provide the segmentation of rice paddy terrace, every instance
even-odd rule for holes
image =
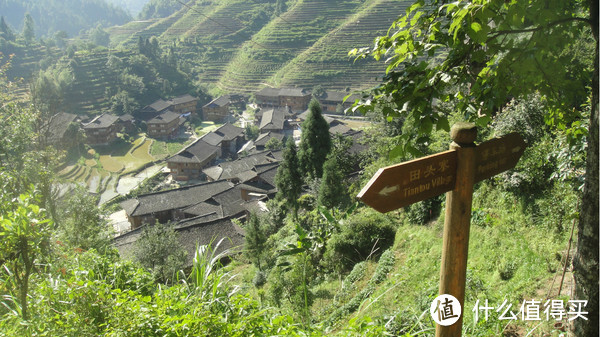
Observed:
[[[139,37],[157,36],[164,46],[173,46],[179,58],[189,63],[193,74],[200,83],[211,83],[226,92],[253,92],[266,84],[277,86],[301,86],[309,88],[317,84],[330,88],[365,88],[377,83],[384,70],[384,65],[370,60],[356,63],[347,54],[351,49],[370,45],[376,36],[384,34],[396,17],[403,13],[408,4],[406,0],[347,0],[341,1],[319,0],[298,0],[288,2],[288,9],[279,16],[265,10],[265,4],[240,0],[225,0],[219,1],[197,0],[167,18],[133,22],[110,29],[111,44],[122,47],[134,46]]]

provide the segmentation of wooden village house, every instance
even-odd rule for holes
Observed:
[[[255,100],[257,105],[262,108],[288,107],[293,111],[303,111],[307,108],[312,96],[307,90],[300,88],[284,88],[278,89],[266,87],[255,93]]]
[[[117,137],[117,133],[121,128],[122,126],[119,122],[119,118],[116,116],[104,113],[96,117],[89,122],[83,124],[83,129],[85,133],[87,143],[93,145],[105,145],[110,143]]]
[[[202,139],[198,139],[187,147],[176,154],[167,159],[167,165],[173,178],[178,181],[185,181],[193,179],[199,179],[203,177],[202,169],[213,163],[218,157],[220,152],[218,147],[207,143]]]
[[[163,139],[172,138],[176,137],[179,133],[180,127],[186,120],[180,116],[182,115],[176,113],[169,110],[166,111],[153,118],[147,122],[147,132],[150,137]]]
[[[164,100],[160,99],[140,109],[134,116],[139,119],[146,122],[152,119],[168,110],[183,116],[196,115],[197,109],[198,99],[188,94],[176,97],[170,100]]]

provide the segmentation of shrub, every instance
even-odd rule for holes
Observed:
[[[333,234],[329,241],[324,257],[328,266],[332,269],[341,272],[345,272],[351,270],[355,263],[366,259],[372,256],[377,257],[386,249],[392,245],[394,240],[396,228],[388,217],[369,209],[357,214],[349,219],[341,225],[340,232]]]

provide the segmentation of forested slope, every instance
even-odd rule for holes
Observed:
[[[103,0],[6,0],[0,2],[0,15],[4,16],[8,24],[17,32],[21,32],[25,14],[30,12],[35,24],[35,32],[37,36],[41,36],[52,37],[57,31],[64,31],[70,36],[76,36],[82,30],[86,30],[95,27],[100,23],[104,26],[121,25],[132,19],[124,10],[109,4]]]

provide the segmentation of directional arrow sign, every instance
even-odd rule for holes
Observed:
[[[449,191],[454,188],[456,179],[456,154],[454,150],[450,150],[399,164],[379,169],[378,171],[357,196],[360,200],[380,212],[387,212]]]
[[[454,149],[436,154],[380,169],[360,192],[357,197],[366,204],[381,212],[386,212],[424,200],[454,189],[456,178],[456,154]],[[523,153],[526,145],[519,133],[512,133],[501,137],[492,139],[482,143],[475,149],[475,182],[486,179],[514,167]]]
[[[517,133],[511,133],[504,136],[486,141],[477,146],[475,154],[475,182],[483,180],[510,169],[515,166],[526,148],[526,144],[521,136]]]

